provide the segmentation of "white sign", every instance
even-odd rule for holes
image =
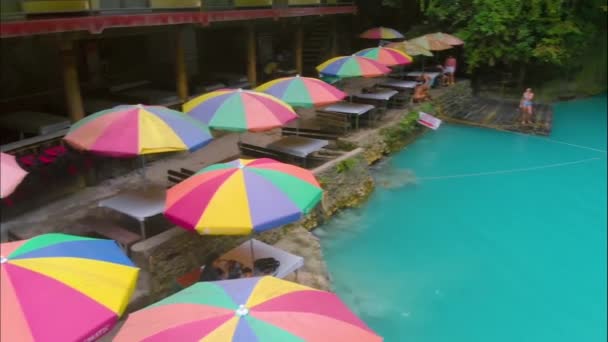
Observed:
[[[441,125],[442,122],[443,121],[429,114],[423,112],[419,112],[419,116],[418,123],[425,126],[435,130]]]

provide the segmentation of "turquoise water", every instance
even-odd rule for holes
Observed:
[[[606,217],[607,191],[606,144],[606,95],[573,102],[556,104],[552,140],[474,128],[446,125],[426,135],[379,167],[376,173],[379,186],[365,207],[345,212],[318,230],[336,291],[370,326],[389,341],[441,342],[586,341],[606,341]],[[565,142],[597,149],[593,150],[560,143]]]

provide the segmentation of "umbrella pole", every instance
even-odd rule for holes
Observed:
[[[252,273],[254,273],[255,269],[254,263],[255,261],[254,249],[253,242],[253,234],[251,234],[250,239],[250,247],[251,261],[251,265]]]
[[[147,186],[146,172],[145,170],[146,166],[145,163],[145,159],[143,155],[141,155],[140,158],[141,165],[140,172],[141,175],[143,180],[144,187],[146,190]]]

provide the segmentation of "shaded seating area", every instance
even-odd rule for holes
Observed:
[[[350,128],[359,129],[360,121],[364,121],[371,126],[375,122],[377,111],[375,106],[369,104],[365,104],[349,102],[342,102],[327,106],[317,110],[317,116],[322,119],[332,122],[336,125],[341,124],[346,133]]]
[[[248,268],[252,270],[252,276],[261,276],[266,274],[254,266],[252,256],[255,260],[268,259],[277,260],[278,266],[270,275],[280,278],[284,278],[290,274],[295,273],[296,279],[298,270],[304,266],[304,261],[303,257],[289,253],[285,251],[255,239],[251,239],[242,243],[242,244],[227,252],[218,259],[221,261],[234,261],[240,264],[244,268]],[[184,288],[189,286],[199,281],[204,266],[182,275],[175,280],[179,287]],[[230,270],[223,270],[227,275]]]
[[[111,210],[136,220],[139,224],[141,237],[142,236],[144,240],[148,236],[145,223],[147,219],[162,214],[165,207],[165,189],[149,187],[139,190],[127,190],[109,198],[103,200],[98,203],[99,207]]]
[[[124,103],[135,104],[162,105],[170,107],[181,103],[176,91],[168,90],[155,86],[151,82],[146,80],[117,85],[109,88],[109,90],[112,97]]]

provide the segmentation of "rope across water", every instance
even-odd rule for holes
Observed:
[[[446,179],[461,178],[483,176],[495,175],[500,174],[506,174],[538,170],[552,168],[561,167],[571,165],[579,164],[602,159],[602,158],[597,157],[579,160],[559,163],[549,164],[538,166],[523,168],[519,168],[504,170],[482,172],[462,174],[442,176],[420,177],[415,178],[418,180],[433,180]]]

